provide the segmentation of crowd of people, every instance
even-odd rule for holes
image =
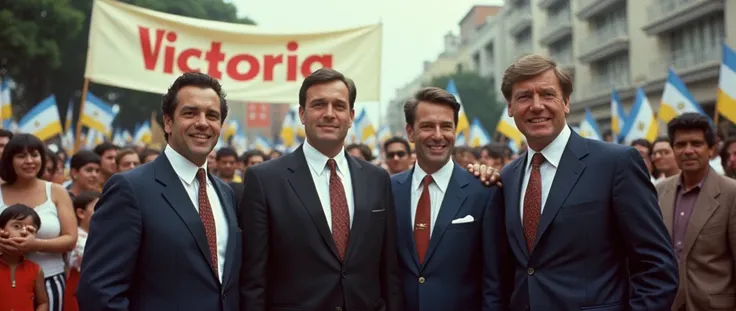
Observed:
[[[501,87],[512,117],[527,140],[520,153],[496,143],[476,148],[454,146],[460,105],[454,96],[439,88],[423,88],[404,107],[407,137],[394,137],[383,142],[381,159],[374,159],[368,145],[343,145],[353,118],[357,88],[353,81],[332,69],[319,69],[305,79],[298,95],[300,117],[307,135],[303,145],[291,153],[248,151],[241,155],[228,146],[213,150],[229,110],[219,81],[200,73],[185,73],[176,80],[161,99],[166,146],[161,150],[102,143],[92,150],[80,150],[69,157],[63,149],[54,151],[33,135],[0,130],[0,310],[210,310],[243,311],[332,310],[336,311],[559,310],[736,310],[736,139],[717,134],[710,119],[694,112],[680,115],[668,124],[667,136],[652,142],[637,139],[630,146],[581,138],[566,123],[572,88],[571,78],[546,56],[530,55],[520,58],[505,71]]]

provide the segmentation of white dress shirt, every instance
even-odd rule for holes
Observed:
[[[433,231],[434,225],[438,216],[439,212],[451,178],[455,163],[451,159],[435,173],[431,174],[433,181],[428,188],[430,200],[430,238]],[[415,218],[419,200],[423,191],[423,180],[427,173],[416,163],[412,177],[411,208],[411,220],[412,228],[414,228]]]
[[[332,232],[332,216],[329,187],[331,170],[327,164],[329,158],[313,147],[305,140],[303,147],[303,151],[311,173],[322,207],[328,226]],[[337,173],[341,180],[347,201],[351,228],[354,217],[354,203],[353,190],[351,176],[346,156],[343,148],[335,157]]]
[[[571,135],[571,130],[566,124],[563,129],[557,137],[552,142],[539,152],[543,155],[545,160],[540,166],[541,181],[542,193],[540,214],[544,212],[544,207],[557,171],[563,153]],[[532,157],[538,152],[528,148],[527,156],[522,186],[520,196],[520,210],[521,220],[523,224],[524,198],[531,174],[531,167]]]
[[[164,152],[175,172],[179,178],[195,209],[199,214],[199,182],[196,177],[199,168],[168,145],[166,145]],[[222,281],[228,239],[229,237],[229,229],[226,217],[217,193],[211,181],[208,177],[206,186],[207,194],[214,217],[216,229],[217,249],[218,256],[217,261],[218,271],[220,282]],[[207,172],[207,161],[202,167]]]

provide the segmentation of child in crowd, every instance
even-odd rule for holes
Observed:
[[[23,254],[15,254],[11,252],[0,253],[0,310],[31,311],[49,311],[49,302],[44,283],[44,274],[39,265],[24,258]],[[31,208],[22,204],[15,204],[6,208],[0,215],[0,236],[3,240],[23,244],[25,240],[35,238],[35,234],[41,226],[40,216]]]
[[[83,255],[92,215],[94,212],[94,208],[101,193],[94,191],[84,191],[72,199],[73,205],[78,222],[78,237],[75,249],[69,254],[68,263],[70,268],[67,280],[67,285],[65,291],[63,311],[79,311],[75,294],[77,289],[79,280]]]

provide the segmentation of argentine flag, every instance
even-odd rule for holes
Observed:
[[[666,83],[664,89],[658,115],[659,119],[668,122],[681,114],[689,112],[696,112],[705,115],[705,114],[702,108],[695,100],[685,85],[677,75],[672,68],[668,68],[668,78]]]
[[[601,134],[597,125],[597,123],[590,110],[586,108],[586,111],[584,119],[581,122],[578,128],[578,134],[586,138],[597,140],[602,140]]]

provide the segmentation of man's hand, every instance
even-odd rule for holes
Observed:
[[[502,187],[500,172],[491,167],[484,164],[479,164],[469,164],[467,168],[470,173],[479,178],[482,183],[489,187],[493,185],[500,187]]]

